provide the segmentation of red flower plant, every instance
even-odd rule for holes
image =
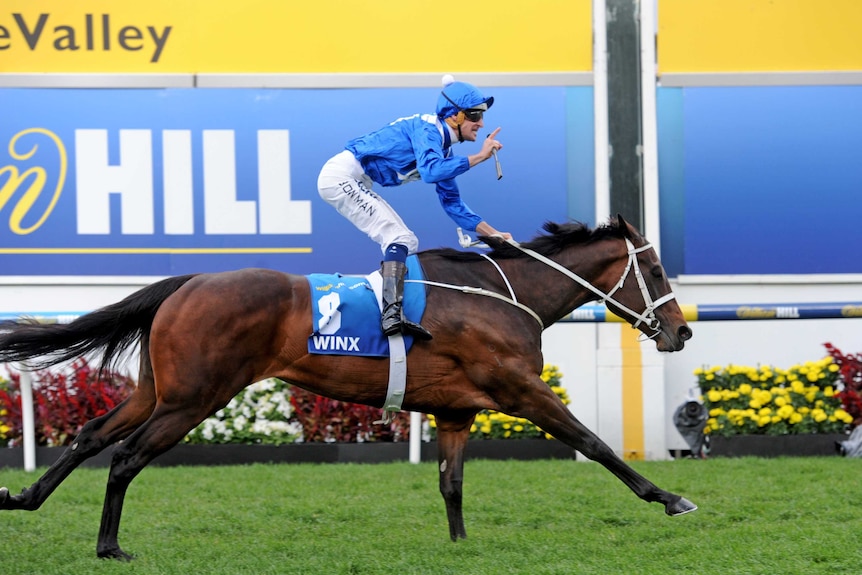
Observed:
[[[839,368],[839,376],[844,386],[843,390],[836,394],[842,402],[844,410],[848,412],[854,419],[852,423],[853,427],[859,426],[862,422],[862,354],[843,354],[840,350],[830,343],[823,344],[827,351],[832,357],[835,363]]]
[[[135,383],[130,377],[107,370],[100,373],[98,369],[94,369],[82,358],[69,365],[65,372],[38,371],[33,373],[33,396],[37,446],[57,446],[70,444],[87,421],[106,413],[126,398],[135,389]],[[7,434],[11,446],[20,443],[22,436],[20,378],[20,373],[9,370],[11,382],[7,389],[0,388],[0,410],[6,409],[6,424],[11,428]]]
[[[409,417],[404,413],[398,413],[390,424],[374,424],[383,417],[381,409],[364,405],[334,400],[317,395],[292,385],[290,401],[294,409],[293,417],[302,425],[304,442],[382,442],[405,441],[409,438]]]

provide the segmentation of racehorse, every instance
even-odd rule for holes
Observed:
[[[434,335],[431,341],[416,341],[409,352],[404,410],[434,414],[437,424],[440,490],[445,503],[451,540],[466,537],[462,511],[463,460],[471,425],[478,411],[488,409],[526,418],[554,437],[606,467],[644,501],[661,503],[669,516],[695,511],[696,506],[681,496],[661,489],[632,469],[571,413],[543,380],[542,330],[589,301],[600,300],[655,342],[658,351],[680,351],[692,334],[675,299],[656,252],[637,231],[620,216],[593,229],[576,222],[544,224],[545,233],[524,244],[495,238],[482,238],[491,249],[482,253],[437,248],[417,254],[426,278],[427,307],[421,323]],[[263,269],[248,269],[219,273],[180,276],[164,279],[65,325],[19,320],[0,323],[0,362],[27,361],[34,367],[44,367],[84,355],[99,353],[106,368],[134,344],[140,342],[140,362],[137,389],[111,412],[87,422],[73,443],[33,485],[15,496],[0,488],[0,509],[36,510],[80,463],[115,442],[97,544],[98,557],[132,559],[117,543],[124,497],[130,483],[149,462],[181,441],[186,434],[252,382],[273,377],[324,396],[374,406],[383,406],[387,390],[388,360],[380,358],[309,354],[306,343],[313,330],[307,277]],[[470,285],[473,290],[439,288]]]

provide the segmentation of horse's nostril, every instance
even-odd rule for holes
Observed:
[[[678,328],[678,334],[679,338],[683,341],[687,341],[691,338],[693,334],[691,329],[686,325]]]

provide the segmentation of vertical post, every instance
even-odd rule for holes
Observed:
[[[35,448],[35,423],[33,403],[32,384],[32,375],[24,365],[20,365],[20,388],[22,407],[22,430],[23,444],[24,466],[25,471],[29,472],[34,471],[36,467]]]
[[[658,184],[658,157],[656,87],[657,67],[656,58],[657,0],[640,0],[640,39],[642,140],[643,192],[643,210],[644,226],[642,231],[660,256],[660,212]]]
[[[610,179],[609,160],[610,148],[608,133],[608,82],[607,59],[606,0],[593,0],[593,33],[594,37],[593,54],[594,115],[595,197],[595,221],[597,225],[606,221],[611,214],[610,193]]]
[[[411,412],[410,417],[409,455],[409,462],[416,464],[421,462],[421,422],[422,414],[418,412]]]
[[[608,127],[610,150],[610,206],[612,214],[620,213],[640,230],[644,230],[643,205],[641,81],[640,66],[640,19],[639,0],[606,0]]]

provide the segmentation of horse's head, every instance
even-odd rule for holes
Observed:
[[[692,336],[692,331],[688,325],[672,291],[663,267],[656,252],[635,228],[618,215],[616,224],[622,232],[626,247],[626,262],[615,287],[610,290],[610,297],[605,300],[607,307],[614,313],[623,318],[649,338],[656,340],[656,346],[659,351],[679,351]]]

